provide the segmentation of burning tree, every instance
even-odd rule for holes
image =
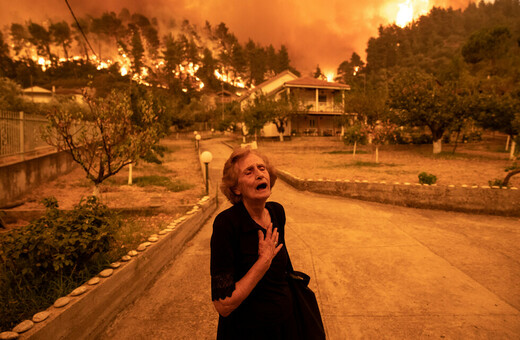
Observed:
[[[61,150],[67,150],[71,155],[74,161],[78,163],[86,173],[88,179],[94,183],[94,195],[99,194],[99,185],[106,179],[116,174],[125,166],[136,162],[150,152],[152,148],[159,140],[159,126],[156,113],[152,108],[151,96],[141,97],[133,106],[128,92],[119,92],[113,91],[107,97],[94,99],[85,94],[88,109],[78,110],[77,106],[72,104],[61,106],[48,115],[49,123],[45,135],[47,142]]]

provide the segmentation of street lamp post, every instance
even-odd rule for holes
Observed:
[[[196,149],[199,150],[200,143],[201,137],[201,135],[197,134],[196,133],[195,139]]]
[[[209,195],[209,169],[208,171],[209,164],[212,160],[212,156],[211,152],[207,151],[205,151],[201,154],[200,159],[205,165],[205,181],[206,191],[206,195]]]

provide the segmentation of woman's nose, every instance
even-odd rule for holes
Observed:
[[[264,176],[264,175],[259,169],[255,169],[255,177],[258,178],[263,178]]]

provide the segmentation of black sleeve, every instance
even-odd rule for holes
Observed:
[[[210,262],[211,284],[211,292],[213,301],[230,297],[235,289],[234,275],[235,271],[234,264],[234,260],[233,241],[234,235],[231,221],[225,215],[221,213],[216,218],[213,225],[213,233],[211,239],[211,257]]]

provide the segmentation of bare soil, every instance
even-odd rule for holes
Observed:
[[[119,173],[103,182],[100,187],[100,197],[102,202],[112,208],[128,210],[155,209],[158,213],[134,217],[134,219],[153,224],[169,223],[184,210],[198,201],[204,194],[204,185],[198,156],[191,141],[172,137],[160,142],[168,148],[160,165],[142,161],[133,167],[133,177],[134,184],[140,177],[154,175],[167,177],[179,184],[184,189],[177,192],[169,190],[162,186],[150,185],[144,186],[128,185],[129,167],[123,168]],[[87,179],[84,171],[79,166],[69,173],[36,188],[22,199],[23,204],[10,210],[14,212],[45,209],[41,201],[47,197],[54,196],[58,201],[60,209],[70,209],[84,198],[93,194],[93,184]],[[20,225],[28,223],[28,221],[18,220],[13,224]]]
[[[276,141],[259,141],[259,149],[265,153],[276,167],[287,171],[302,178],[321,179],[340,179],[397,182],[418,183],[418,176],[422,171],[437,176],[437,185],[474,185],[485,186],[496,179],[503,179],[507,174],[504,169],[515,163],[509,159],[509,152],[505,150],[506,137],[502,135],[494,135],[490,134],[484,136],[482,141],[457,145],[455,153],[451,153],[455,144],[443,144],[443,153],[433,156],[432,145],[384,145],[379,147],[378,156],[379,163],[375,163],[375,147],[370,145],[358,146],[356,156],[352,154],[353,145],[346,145],[336,137],[325,138],[301,137],[293,138],[289,141],[280,142]],[[520,175],[511,179],[509,185],[520,188]]]

